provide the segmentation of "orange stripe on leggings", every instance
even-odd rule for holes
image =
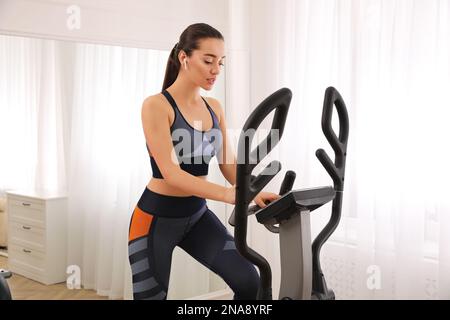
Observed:
[[[145,236],[149,233],[150,226],[153,218],[153,216],[147,213],[143,212],[137,205],[133,213],[131,225],[129,235],[129,241],[131,241],[140,237]]]

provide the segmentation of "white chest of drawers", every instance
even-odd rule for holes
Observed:
[[[8,215],[8,266],[11,271],[47,285],[66,281],[66,275],[67,217],[67,201],[66,196],[34,191],[8,191],[7,195]]]

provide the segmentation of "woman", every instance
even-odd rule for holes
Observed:
[[[142,122],[153,173],[152,177],[136,206],[131,219],[129,233],[129,256],[133,277],[133,299],[166,299],[167,295],[173,249],[178,246],[222,278],[234,292],[234,299],[255,299],[258,289],[259,277],[254,266],[240,255],[236,249],[233,238],[212,211],[207,207],[206,198],[231,204],[235,204],[236,161],[227,139],[225,117],[222,107],[216,99],[200,97],[200,88],[211,90],[220,72],[224,57],[224,39],[220,32],[208,25],[199,23],[189,26],[181,35],[179,41],[172,50],[168,60],[162,93],[146,98],[142,107]],[[221,172],[233,187],[228,188],[206,181],[209,161],[216,154]],[[260,192],[253,201],[262,207],[279,196],[273,193]]]

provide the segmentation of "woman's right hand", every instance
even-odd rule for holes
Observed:
[[[236,191],[236,187],[234,184],[232,187],[226,188],[223,198],[224,198],[223,202],[230,204],[235,204]]]

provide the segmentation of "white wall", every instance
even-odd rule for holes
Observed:
[[[192,0],[94,0],[0,0],[0,34],[6,34],[85,42],[110,44],[166,50],[172,48],[181,33],[187,25],[199,22],[205,22],[220,30],[226,38],[226,33],[228,5],[226,1]],[[77,5],[80,9],[80,28],[71,30],[66,26],[71,14],[66,12],[71,5]]]

